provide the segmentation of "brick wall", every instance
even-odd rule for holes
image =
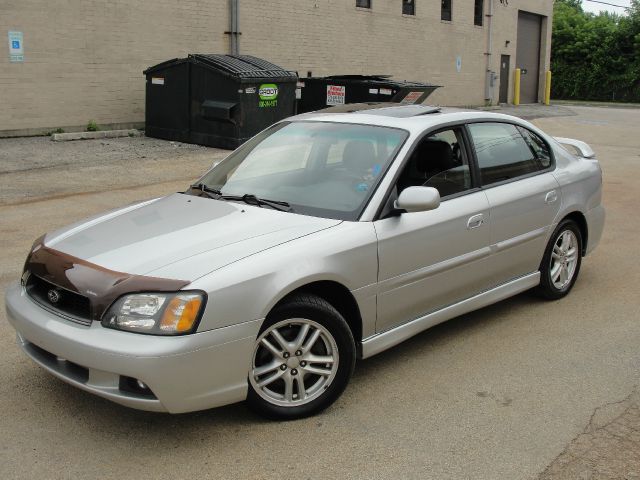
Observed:
[[[196,52],[228,53],[228,0],[59,0],[47,3],[40,0],[22,0],[18,2],[0,2],[0,32],[3,44],[0,57],[0,131],[38,132],[57,127],[83,126],[91,119],[102,125],[140,122],[144,121],[144,68],[168,59]],[[487,21],[483,27],[473,26],[474,0],[453,0],[453,22],[440,21],[440,0],[416,0],[416,16],[402,16],[400,0],[372,0],[372,10],[357,9],[353,0],[240,0],[240,53],[257,55],[305,75],[308,70],[317,75],[348,73],[371,74],[376,73],[393,74],[396,78],[434,83],[446,86],[430,96],[429,102],[450,105],[479,105],[484,103],[485,53],[487,46]],[[500,54],[511,54],[515,60],[517,16],[518,8],[550,17],[553,0],[508,0],[508,6],[494,0],[493,69],[498,73]],[[25,63],[9,63],[7,30],[24,31]],[[549,27],[544,44],[543,72],[548,66]],[[462,61],[461,72],[456,70],[456,59],[459,55]]]
[[[41,0],[22,0],[18,2],[0,2],[0,31],[2,35],[2,55],[0,59],[0,130],[12,130],[86,125],[91,118],[101,124],[140,122],[144,120],[144,68],[168,59],[196,51],[222,51],[227,48],[222,33],[228,24],[226,2],[206,0],[61,0],[46,3]],[[9,63],[7,30],[24,31],[25,63]]]

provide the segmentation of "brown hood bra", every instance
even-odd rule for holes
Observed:
[[[168,279],[117,272],[45,246],[43,236],[35,242],[24,266],[24,272],[37,277],[58,287],[74,292],[88,299],[90,304],[91,320],[99,320],[105,311],[116,299],[124,294],[136,292],[173,292],[179,290],[190,283],[189,281]]]

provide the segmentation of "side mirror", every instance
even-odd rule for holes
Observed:
[[[418,212],[432,210],[438,208],[440,204],[440,195],[438,190],[432,187],[414,186],[403,189],[395,203],[394,208],[401,210],[405,210],[408,212]]]

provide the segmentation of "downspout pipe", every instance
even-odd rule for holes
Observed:
[[[239,20],[240,14],[240,10],[239,0],[234,0],[235,6],[235,20],[234,25],[235,39],[235,46],[236,48],[235,55],[240,55],[240,25]]]
[[[228,33],[230,37],[230,55],[239,55],[239,0],[229,0],[229,31]]]
[[[487,17],[488,19],[487,50],[485,55],[486,57],[485,92],[485,99],[489,104],[493,104],[494,89],[493,87],[494,73],[491,69],[492,63],[492,50],[493,36],[492,32],[493,16],[494,11],[493,6],[493,0],[488,0],[489,6]]]

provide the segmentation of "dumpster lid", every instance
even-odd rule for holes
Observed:
[[[441,108],[437,106],[423,105],[409,105],[400,103],[378,102],[367,102],[363,103],[356,103],[333,106],[325,109],[319,110],[318,113],[357,113],[403,118],[439,113],[441,112]]]
[[[171,59],[149,67],[143,71],[144,76],[155,71],[164,69],[172,66],[177,65],[184,63],[187,59],[175,58]]]
[[[249,55],[197,54],[189,54],[188,59],[193,62],[202,64],[219,71],[229,76],[241,78],[289,78],[294,81],[298,78],[295,72],[286,70],[279,66],[265,60]]]
[[[347,80],[372,80],[370,79],[377,80],[388,79],[392,77],[391,75],[379,75],[376,74],[372,75],[334,75],[323,77],[327,79],[340,80],[340,79]]]
[[[439,88],[441,85],[412,81],[391,79],[392,75],[331,75],[333,76],[319,77],[312,77],[300,78],[300,82],[310,81],[315,82],[319,81],[324,82],[330,81],[347,83],[364,84],[381,87],[406,88]]]

